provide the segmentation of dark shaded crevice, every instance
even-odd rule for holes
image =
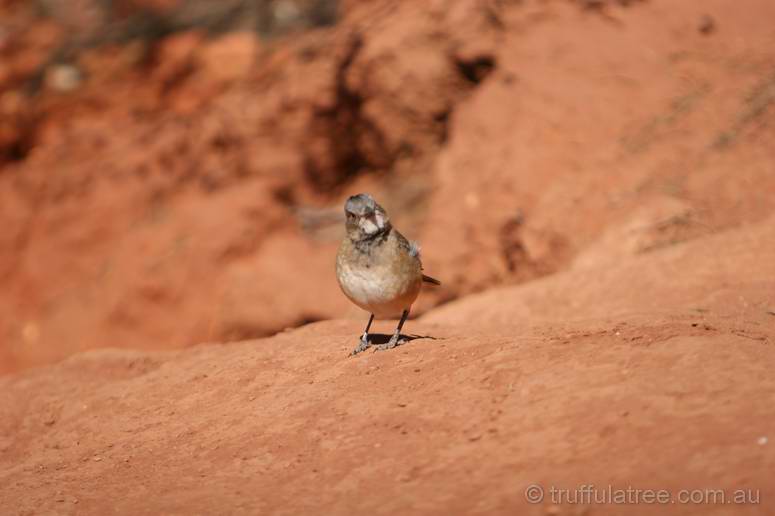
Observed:
[[[26,158],[28,154],[30,149],[30,145],[23,141],[16,141],[5,150],[5,160],[9,162],[15,162],[22,161]]]
[[[478,85],[488,76],[493,72],[496,67],[496,61],[494,57],[490,55],[483,55],[468,59],[455,58],[455,64],[461,76],[469,83],[473,85]]]
[[[433,119],[435,124],[436,124],[439,136],[438,141],[442,146],[448,141],[449,133],[449,129],[450,119],[452,112],[452,108],[450,108],[436,114]]]
[[[291,185],[283,184],[272,189],[272,198],[285,208],[290,209],[296,206],[297,202],[294,190]]]
[[[438,133],[438,143],[443,146],[448,142],[450,134],[450,127],[452,115],[458,103],[466,97],[468,93],[480,85],[496,69],[497,65],[495,57],[489,54],[482,54],[469,58],[465,58],[455,55],[451,56],[451,61],[454,68],[457,72],[462,80],[463,92],[445,109],[433,115],[434,130]]]
[[[20,130],[20,134],[12,141],[7,143],[4,147],[0,147],[0,174],[2,171],[2,163],[14,163],[24,161],[28,156],[35,144],[37,127],[37,123],[31,123]]]
[[[311,132],[322,141],[322,153],[307,152],[305,156],[305,173],[312,186],[321,191],[328,191],[340,186],[362,171],[389,168],[395,159],[384,143],[384,138],[377,126],[363,114],[362,109],[365,100],[360,93],[351,89],[347,83],[347,75],[363,46],[363,37],[358,33],[351,37],[346,50],[336,69],[335,80],[335,99],[332,106],[320,109],[314,115],[311,124]]]
[[[529,257],[521,236],[521,231],[524,221],[522,213],[506,220],[501,227],[499,232],[501,247],[501,255],[507,271],[511,273],[515,272],[519,265],[529,261]]]
[[[625,8],[635,4],[644,2],[647,0],[576,0],[576,3],[580,6],[582,10],[595,11],[602,11],[611,5],[617,5]]]
[[[338,21],[339,7],[339,2],[336,0],[322,0],[313,4],[309,9],[308,15],[309,23],[314,27],[322,27],[334,25]]]

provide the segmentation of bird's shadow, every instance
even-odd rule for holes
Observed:
[[[391,334],[370,333],[368,337],[370,345],[379,345],[388,343],[393,335]],[[408,335],[404,334],[400,334],[399,338],[404,344],[418,339],[441,340],[440,338],[427,335],[422,335],[412,334]]]

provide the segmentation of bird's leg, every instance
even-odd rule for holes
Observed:
[[[409,309],[403,311],[401,318],[397,327],[394,333],[388,343],[375,346],[375,350],[384,350],[391,349],[403,343],[403,341],[400,341],[400,333],[403,326],[409,314]]]
[[[363,351],[368,348],[370,344],[368,340],[368,333],[374,317],[374,314],[370,314],[370,317],[365,330],[363,334],[357,347],[352,351],[351,355],[355,355]]]

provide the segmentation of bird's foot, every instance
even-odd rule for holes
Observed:
[[[392,349],[406,342],[404,339],[400,339],[400,335],[396,333],[391,338],[387,343],[373,346],[375,351],[382,351]]]
[[[366,336],[362,337],[357,346],[351,353],[350,356],[354,356],[364,351],[369,347],[371,346],[371,345]]]

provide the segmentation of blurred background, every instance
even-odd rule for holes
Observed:
[[[443,287],[422,295],[415,314],[480,290],[529,281],[570,268],[598,266],[717,232],[745,227],[773,215],[775,196],[775,4],[770,0],[429,0],[0,0],[0,373],[52,362],[81,350],[98,347],[162,349],[264,336],[320,319],[366,316],[346,302],[334,281],[333,260],[341,233],[341,203],[351,193],[369,191],[387,208],[397,228],[422,244],[426,272],[443,280]]]

